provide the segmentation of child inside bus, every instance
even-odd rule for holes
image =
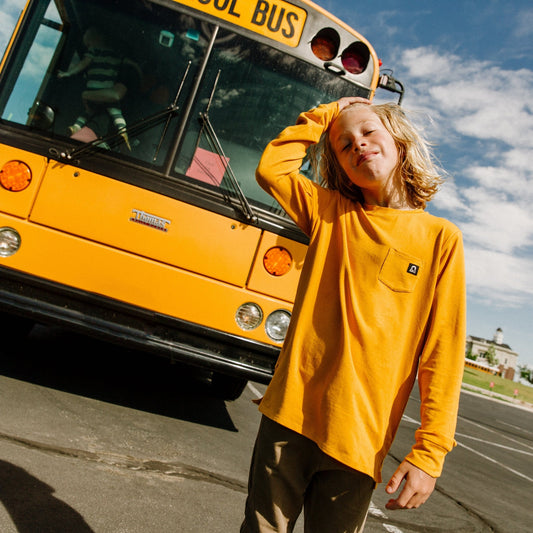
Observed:
[[[362,531],[375,484],[381,482],[382,464],[391,446],[417,376],[420,395],[420,423],[412,449],[396,469],[385,489],[391,495],[401,487],[401,491],[385,505],[389,509],[417,508],[428,499],[442,470],[445,454],[455,446],[454,436],[464,361],[465,323],[465,289],[462,235],[455,225],[423,211],[442,181],[426,142],[396,104],[371,105],[366,99],[348,97],[301,114],[295,126],[288,127],[266,147],[257,171],[258,183],[278,201],[310,240],[292,315],[292,321],[273,376],[259,407],[262,417],[253,453],[242,533],[274,531],[290,532],[303,507],[306,533],[329,533]],[[298,171],[309,147],[320,157],[320,170],[324,186],[307,179]]]
[[[129,149],[131,149],[126,129],[126,122],[119,104],[120,100],[124,96],[125,90],[120,90],[123,86],[118,82],[122,59],[113,50],[102,33],[98,29],[91,27],[84,34],[83,41],[87,51],[81,61],[68,70],[59,72],[57,77],[62,78],[69,77],[84,71],[87,72],[86,88],[82,95],[82,101],[85,110],[68,129],[69,135],[73,136],[86,125],[90,117],[98,113],[102,107],[105,109],[116,129],[120,133]]]

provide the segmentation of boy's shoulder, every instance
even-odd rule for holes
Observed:
[[[461,230],[456,224],[445,218],[433,214],[426,211],[424,211],[425,219],[426,223],[438,230],[443,231],[449,235],[454,234],[461,234]]]

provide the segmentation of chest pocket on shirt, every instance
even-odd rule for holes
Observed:
[[[378,278],[381,282],[394,291],[399,292],[412,292],[414,289],[423,269],[423,265],[421,260],[415,257],[396,250],[391,248],[388,252],[386,257],[381,267]]]

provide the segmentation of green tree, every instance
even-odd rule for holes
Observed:
[[[527,367],[527,365],[518,365],[519,372],[521,378],[525,379],[529,382],[533,384],[533,369]]]
[[[473,348],[469,347],[466,354],[466,358],[474,361],[477,359],[477,355],[475,355],[472,353],[472,349]]]
[[[491,344],[488,349],[485,353],[485,357],[489,365],[494,366],[497,362],[496,351],[494,345]]]

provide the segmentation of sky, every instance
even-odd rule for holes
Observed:
[[[448,175],[446,182],[427,210],[451,220],[462,230],[465,244],[468,312],[467,334],[492,340],[497,327],[503,330],[504,342],[519,354],[518,364],[533,366],[533,4],[524,0],[450,0],[446,2],[430,0],[375,0],[368,2],[337,0],[317,0],[318,4],[354,28],[370,42],[383,62],[383,69],[390,69],[406,89],[402,105],[433,143],[436,156]],[[0,0],[0,54],[4,50],[23,4],[23,0]],[[379,91],[379,100],[394,98],[393,94]]]
[[[502,328],[505,342],[519,354],[518,364],[533,365],[533,4],[520,0],[467,0],[443,2],[406,0],[378,0],[363,3],[340,0],[320,0],[320,5],[357,30],[370,41],[383,63],[406,88],[402,105],[423,128],[426,135],[433,143],[436,156],[448,175],[447,181],[428,209],[432,213],[449,219],[462,230],[465,244],[467,282],[467,334],[491,340],[497,328]]]

